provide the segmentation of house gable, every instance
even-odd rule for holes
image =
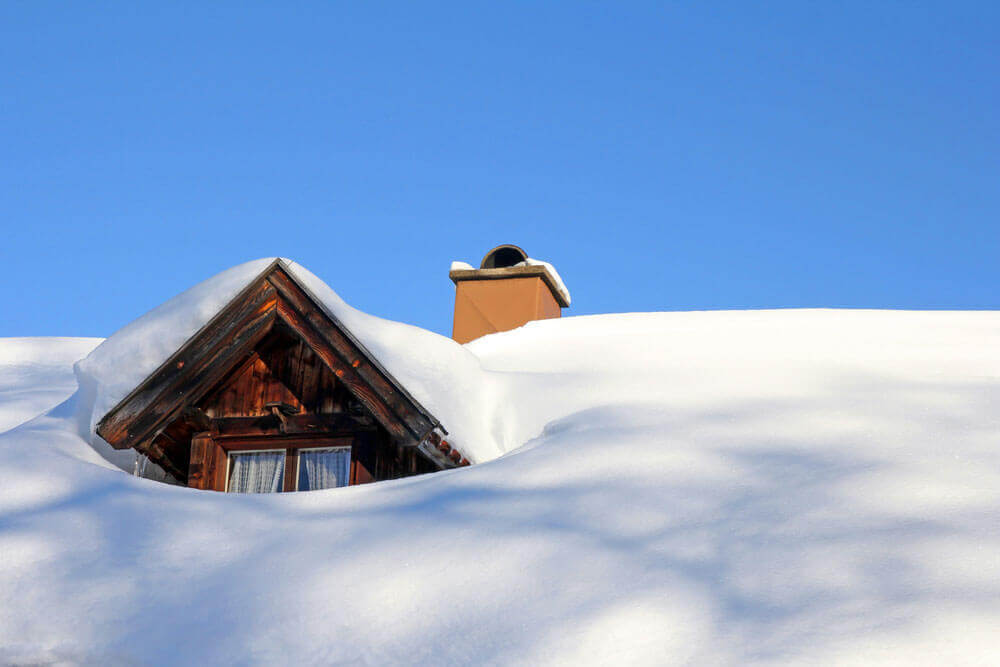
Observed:
[[[185,480],[188,473],[186,457],[177,453],[188,446],[185,436],[200,429],[216,431],[238,427],[238,420],[264,416],[262,410],[282,419],[282,430],[294,429],[337,430],[332,422],[364,417],[381,427],[396,447],[416,453],[439,469],[467,463],[459,453],[440,445],[444,428],[388,373],[358,340],[276,260],[145,380],[99,421],[96,432],[117,450],[132,447],[145,454],[179,480]],[[268,386],[259,386],[255,397],[232,398],[233,387],[249,385],[235,381],[241,373],[257,373]],[[284,345],[291,361],[276,357],[263,359],[276,344]],[[347,397],[358,406],[353,416],[343,409]],[[243,400],[239,407],[226,408],[226,390],[230,400]],[[341,401],[339,406],[327,405],[329,414],[324,414],[321,402]]]

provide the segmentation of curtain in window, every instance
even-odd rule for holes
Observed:
[[[347,486],[349,482],[351,451],[349,447],[339,449],[315,450],[302,449],[299,453],[299,480],[298,487],[300,491],[321,489]]]
[[[281,491],[283,486],[285,451],[235,453],[231,453],[229,491],[236,493],[273,493]]]

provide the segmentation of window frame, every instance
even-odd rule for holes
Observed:
[[[354,455],[353,446],[349,445],[338,445],[340,446],[297,447],[295,456],[296,462],[295,484],[296,484],[295,492],[301,491],[298,487],[301,473],[301,457],[299,454],[303,451],[339,451],[348,450],[351,456],[348,466],[348,478],[347,483],[343,486],[351,486],[354,475]],[[333,487],[337,489],[343,487]]]
[[[282,488],[278,493],[299,492],[298,485],[300,463],[299,450],[332,450],[345,449],[350,450],[350,460],[347,486],[355,485],[357,472],[356,450],[357,438],[351,435],[300,435],[279,437],[271,436],[239,436],[221,437],[214,440],[215,445],[226,458],[223,491],[229,493],[232,454],[271,452],[284,452],[286,457],[284,465],[284,476]],[[289,490],[289,472],[294,467],[293,487]],[[293,467],[290,459],[295,458]]]
[[[226,450],[225,490],[225,493],[231,493],[230,489],[232,457],[234,454],[238,455],[260,453],[283,453],[285,456],[285,460],[282,464],[283,468],[282,473],[282,482],[287,472],[285,469],[287,465],[288,448],[267,448],[265,449],[240,449]],[[278,492],[284,492],[283,490]]]

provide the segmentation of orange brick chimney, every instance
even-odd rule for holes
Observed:
[[[452,338],[461,344],[491,333],[514,329],[530,321],[561,317],[561,308],[569,307],[569,295],[555,271],[550,265],[529,259],[524,250],[515,245],[501,245],[487,252],[478,270],[466,264],[454,263],[448,277],[456,284],[456,295]]]

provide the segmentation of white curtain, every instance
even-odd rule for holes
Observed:
[[[347,486],[349,482],[351,451],[349,447],[336,449],[314,450],[302,449],[299,453],[299,475],[298,490],[305,491]]]
[[[235,453],[231,453],[229,491],[236,493],[271,493],[280,492],[283,487],[285,451]]]

